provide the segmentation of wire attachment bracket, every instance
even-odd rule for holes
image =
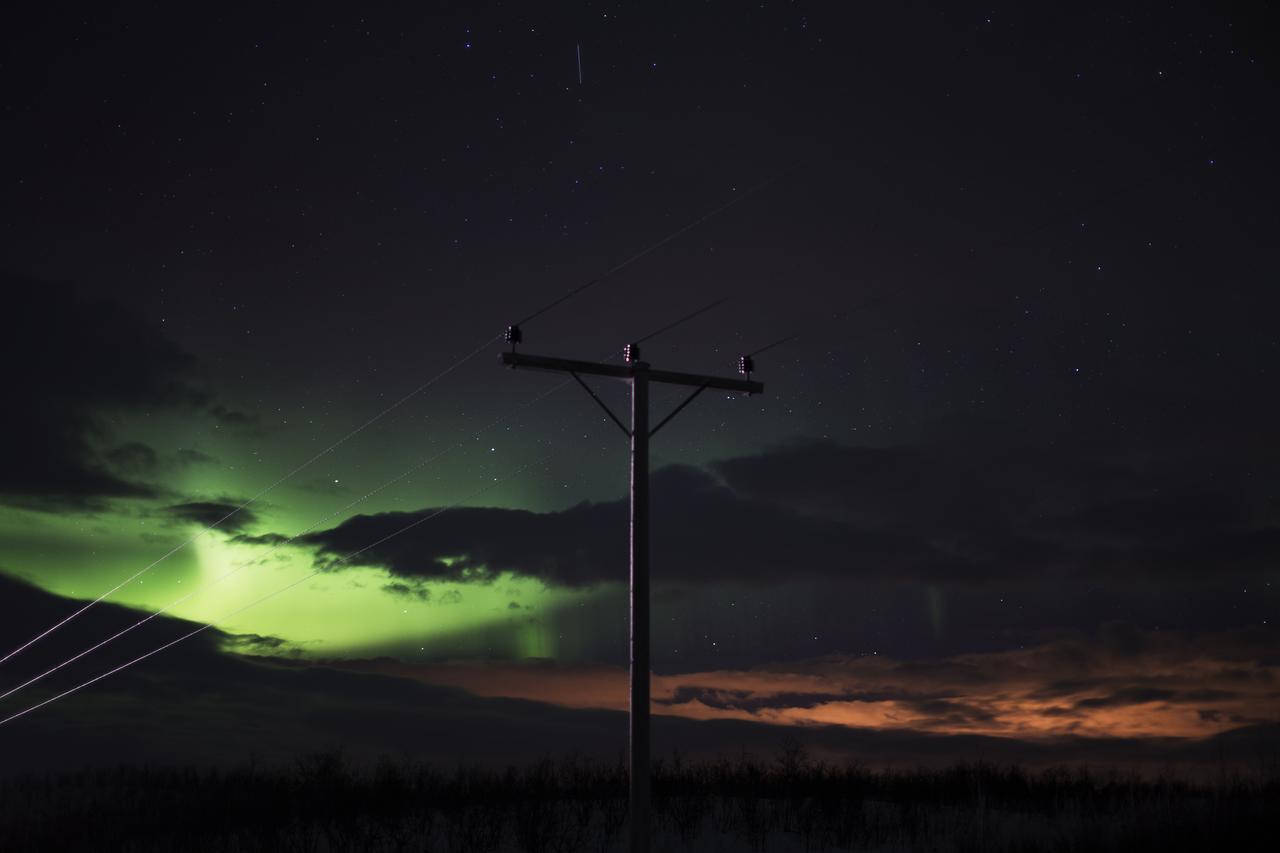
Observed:
[[[671,412],[649,431],[650,438],[655,434],[678,414],[705,390],[710,387],[709,383],[704,383],[695,390]]]
[[[621,421],[604,402],[585,382],[577,373],[571,370],[569,373],[578,383],[605,412],[616,425],[630,438],[632,433]]]

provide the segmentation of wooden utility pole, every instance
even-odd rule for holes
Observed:
[[[630,542],[629,649],[630,673],[629,756],[629,801],[631,853],[649,853],[650,795],[650,630],[649,587],[649,439],[702,392],[711,388],[757,395],[763,392],[763,384],[749,380],[753,367],[750,356],[739,358],[739,371],[746,379],[725,378],[651,369],[649,364],[639,359],[639,348],[632,344],[624,349],[624,365],[581,361],[516,353],[513,347],[521,341],[520,328],[510,326],[506,336],[514,350],[502,354],[501,363],[509,367],[569,373],[605,411],[630,439]],[[587,375],[624,380],[631,386],[631,428],[627,427],[580,377]],[[694,387],[694,391],[656,426],[649,429],[649,385],[654,382]]]

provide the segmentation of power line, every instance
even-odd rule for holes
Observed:
[[[0,660],[2,664],[78,617],[132,581],[142,576],[171,556],[197,540],[252,504],[275,488],[310,466],[408,401],[447,376],[482,352],[500,338],[496,335],[433,377],[406,394],[354,429],[233,509],[216,521],[135,573],[101,594],[96,598],[11,651]]]
[[[289,544],[335,517],[360,504],[417,471],[436,461],[462,445],[461,440],[431,456],[420,460],[404,471],[353,501],[321,518],[304,529],[287,538],[274,542],[267,551],[251,560],[245,560],[217,578],[171,602],[118,632],[0,695],[0,701],[40,681],[147,623],[193,597],[205,592],[250,566],[264,559],[276,550]],[[566,381],[542,393],[500,416],[478,431],[468,434],[478,437],[569,384]]]
[[[239,608],[223,615],[217,622],[223,622],[283,593],[337,565],[348,562],[355,557],[435,518],[490,490],[500,483],[515,478],[534,465],[547,461],[545,456],[534,462],[526,463],[502,480],[496,479],[458,501],[414,521],[387,535],[327,565],[324,570],[318,569]],[[5,725],[52,703],[60,700],[170,648],[213,627],[216,623],[211,621],[161,646],[56,695],[0,720],[0,727]]]
[[[212,581],[203,588],[194,590],[151,613],[107,638],[80,652],[51,668],[0,695],[0,699],[4,699],[53,674],[114,641],[147,623],[188,599],[208,590],[242,570],[274,552],[276,548],[285,546],[329,520],[354,506],[366,501],[371,497],[403,479],[407,476],[463,445],[461,441],[453,444],[428,459],[420,460],[398,475],[368,492],[363,496],[332,512],[313,524],[288,538],[272,544],[268,551],[252,560],[247,560]],[[550,396],[571,383],[572,379],[567,379],[562,382],[525,402],[495,419],[472,435],[479,437],[501,423]],[[656,337],[664,332],[711,310],[725,302],[722,298],[679,319],[667,324],[644,337],[641,341]],[[624,350],[615,350],[604,357],[608,360]]]
[[[801,333],[795,333],[777,340],[759,349],[747,354],[747,357],[754,357],[770,350],[776,347],[792,341],[802,336]]]
[[[750,188],[743,193],[646,247],[604,273],[572,289],[516,323],[516,326],[524,325],[615,274],[631,264],[707,221],[759,192],[803,164],[803,160],[797,162]]]
[[[260,491],[213,523],[79,609],[0,658],[2,664],[81,615],[129,583],[145,574],[173,554],[197,540],[255,502],[270,491],[333,451],[350,439],[469,361],[502,336],[494,336],[429,380],[403,396],[371,418]],[[525,323],[540,316],[692,229],[759,192],[802,164],[798,162],[750,188],[745,192],[649,246],[599,276],[572,290],[520,321]],[[201,591],[197,590],[180,598],[125,629],[1,695],[3,699],[46,677],[131,631]],[[361,502],[453,449],[455,444],[425,462],[421,462],[401,474],[286,540],[274,543],[267,553],[292,541],[338,514]],[[726,300],[722,298],[654,331],[635,342],[646,341],[717,307]],[[520,407],[531,405],[568,384],[567,380]],[[214,586],[252,563],[247,562],[214,580]],[[518,408],[481,430],[480,434],[511,416]],[[133,661],[138,662],[164,649],[167,645]],[[34,709],[35,707],[0,722],[1,725]],[[192,636],[209,627],[210,623],[187,636]],[[98,678],[118,672],[121,667]],[[81,689],[93,680],[70,691]]]
[[[638,344],[643,343],[659,335],[677,327],[719,306],[728,300],[723,297],[700,308],[678,320],[668,324],[649,334],[634,341],[634,344]]]
[[[377,414],[260,491],[190,538],[176,546],[154,561],[120,582],[77,610],[30,639],[0,658],[2,664],[75,619],[122,588],[254,503],[260,498],[331,452],[476,356],[502,336],[496,336],[487,340],[474,350],[437,375],[400,398]],[[520,325],[546,313],[576,295],[608,278],[632,263],[715,216],[745,200],[800,166],[802,161],[798,162],[750,188],[745,192],[671,234],[645,248],[599,276],[572,290],[520,321]]]
[[[500,335],[485,341],[475,349],[426,382],[406,394],[380,412],[257,493],[196,534],[104,592],[94,599],[1,657],[1,665],[80,616],[125,586],[144,575],[171,556],[219,526],[283,483],[310,466],[405,403],[471,360],[491,344],[500,339]],[[596,278],[572,290],[520,321],[517,326],[544,314],[576,295],[608,278],[634,262],[697,226],[750,197],[801,165],[802,161],[798,162],[750,188],[745,192],[633,255]]]
[[[371,497],[403,479],[409,475],[461,446],[462,442],[458,441],[427,459],[421,460],[391,479],[368,492],[363,496],[332,512],[313,524],[288,538],[272,544],[268,551],[252,560],[247,560],[212,581],[203,588],[194,590],[162,607],[114,634],[66,660],[0,695],[0,699],[4,699],[30,686],[81,659],[147,623],[188,599],[208,590],[242,570],[274,552],[278,548],[286,546],[322,524],[352,507],[366,501]],[[550,396],[571,383],[571,378],[550,388],[495,419],[476,432],[471,434],[479,437],[503,422]],[[689,314],[650,333],[641,340],[653,338],[699,315],[703,314],[724,302],[723,298]],[[605,359],[618,355],[623,350],[613,350]]]
[[[830,325],[846,318],[850,315],[875,306],[884,302],[886,298],[885,294],[880,294],[828,318],[816,327],[807,331],[797,331],[776,340],[758,349],[746,354],[745,358],[751,358],[757,356],[774,348],[815,333]]]

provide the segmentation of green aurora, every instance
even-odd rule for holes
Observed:
[[[359,436],[360,463],[330,453],[285,482],[274,483],[297,465],[298,448],[321,450],[343,434],[303,421],[237,431],[207,420],[166,415],[116,419],[112,435],[155,448],[160,459],[173,459],[183,448],[198,448],[198,462],[156,468],[157,497],[111,501],[86,512],[57,512],[14,507],[0,509],[3,570],[70,599],[91,600],[148,566],[144,574],[109,596],[112,602],[216,625],[228,633],[279,638],[293,654],[315,657],[385,654],[447,656],[556,657],[565,650],[547,619],[549,612],[600,597],[602,590],[552,590],[537,580],[503,575],[491,583],[426,583],[409,595],[386,589],[391,578],[380,568],[358,566],[338,573],[322,573],[276,597],[254,603],[315,570],[311,550],[286,543],[275,545],[236,541],[234,533],[295,535],[336,525],[355,514],[451,505],[468,487],[450,490],[447,483],[468,483],[473,505],[528,507],[549,491],[546,465],[521,472],[519,464],[500,460],[492,444],[481,451],[429,441],[416,448],[396,432]],[[180,502],[205,501],[234,506],[263,491],[268,492],[216,529],[171,517],[164,508]],[[380,488],[416,463],[417,470],[386,488]],[[447,513],[427,523],[447,524]]]

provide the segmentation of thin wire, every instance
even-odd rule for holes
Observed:
[[[574,288],[516,323],[522,326],[615,274],[631,264],[723,212],[736,205],[762,190],[802,165],[803,161],[797,162],[750,188],[745,192],[643,249],[601,275],[585,283]]]
[[[754,357],[783,344],[787,343],[801,337],[801,333],[795,333],[777,340],[759,349],[747,354],[748,357]]]
[[[415,470],[449,452],[462,442],[457,442],[424,462],[419,462],[391,480],[287,539],[273,544],[267,552],[252,561],[247,561],[213,581],[210,586],[215,585],[251,564],[259,562],[277,548],[289,543],[336,515],[365,500],[407,476]],[[0,726],[91,685],[102,679],[144,660],[168,648],[213,626],[215,622],[210,622],[181,637],[62,693],[0,721]],[[131,631],[203,590],[196,590],[167,605],[163,608],[47,671],[12,689],[0,696],[1,700],[50,675]],[[437,511],[329,565],[338,565],[371,548],[453,508],[492,488],[500,480],[496,480],[458,502]],[[533,405],[570,384],[574,380],[566,379],[497,419],[473,435],[478,436],[491,429],[520,411]],[[320,573],[318,570],[237,610],[224,615],[219,621],[224,621],[295,586]],[[673,327],[714,306],[713,304],[679,321],[667,325],[649,337]],[[506,478],[511,479],[535,463],[528,463]],[[621,353],[622,349],[615,349],[605,359]]]
[[[700,308],[690,314],[663,327],[635,341],[635,344],[643,343],[661,334],[677,327],[719,306],[728,300],[726,298],[721,298]]]
[[[404,396],[379,413],[262,490],[213,523],[140,570],[117,584],[90,602],[0,658],[1,665],[78,617],[122,588],[252,504],[270,491],[308,467],[413,397],[473,358],[502,336],[498,334],[433,378]],[[669,242],[752,196],[802,165],[803,161],[797,162],[750,188],[745,192],[649,246],[599,276],[572,290],[520,321],[517,325],[531,321],[614,274]]]
[[[223,622],[275,597],[336,566],[349,561],[360,554],[373,548],[453,509],[489,490],[499,483],[512,479],[534,465],[547,460],[546,456],[522,466],[502,480],[496,479],[451,505],[443,507],[428,515],[418,519],[362,548],[286,585],[239,608],[223,615],[217,622]],[[1,727],[30,713],[77,692],[172,647],[213,627],[216,623],[211,621],[161,646],[56,695],[0,720]]]
[[[191,544],[255,502],[260,498],[325,456],[420,393],[447,376],[482,352],[501,337],[500,335],[489,339],[474,350],[402,397],[342,437],[263,489],[207,527],[167,552],[151,563],[106,591],[90,602],[0,658],[2,664],[78,617],[126,585],[145,574],[169,557]]]
[[[304,529],[287,538],[275,542],[263,553],[252,559],[243,561],[230,570],[206,584],[182,596],[114,634],[0,695],[0,701],[40,681],[147,623],[193,597],[209,590],[248,567],[259,563],[279,548],[286,546],[338,515],[358,505],[424,467],[432,463],[461,446],[465,443],[460,440],[430,457],[423,458],[395,477],[378,486],[364,495],[323,517]],[[502,415],[478,431],[468,434],[477,438],[522,411],[554,393],[570,383],[566,380]]]
[[[819,329],[833,323],[843,319],[854,313],[864,310],[884,301],[886,297],[880,294],[844,311],[837,313],[819,325]],[[812,329],[807,332],[798,331],[770,343],[754,351],[747,353],[747,357],[757,356],[767,351],[805,336],[814,334],[816,330]]]
[[[395,477],[375,488],[361,497],[330,513],[294,535],[276,542],[264,553],[251,560],[244,561],[202,587],[194,590],[167,604],[144,618],[0,695],[2,700],[51,675],[165,613],[187,600],[212,588],[251,565],[258,563],[279,548],[289,544],[327,521],[361,503],[464,444],[458,441],[433,456],[422,459]],[[570,384],[571,380],[565,380],[504,414],[470,435],[478,437]],[[695,313],[668,325],[649,337],[671,328],[713,307],[714,303]],[[614,350],[606,359],[622,351]]]
[[[75,619],[126,585],[144,575],[156,566],[249,506],[266,494],[319,460],[356,435],[473,358],[502,336],[498,335],[487,340],[483,344],[439,374],[401,398],[338,440],[242,503],[210,525],[127,578],[121,581],[82,607],[43,631],[0,658],[2,664]],[[803,161],[797,162],[750,188],[745,192],[649,246],[592,280],[575,288],[517,323],[519,325],[527,323],[620,271],[631,264],[662,246],[750,197],[802,165]]]

